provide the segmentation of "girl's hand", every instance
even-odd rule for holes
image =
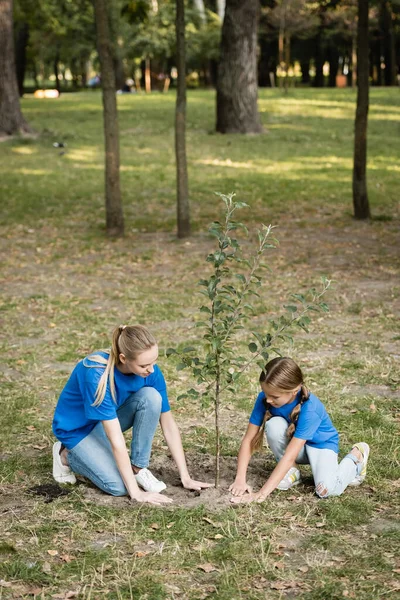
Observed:
[[[247,491],[250,495],[252,492],[252,488],[246,482],[242,483],[235,480],[235,482],[229,486],[229,491],[231,491],[234,496],[243,496]]]
[[[202,489],[213,487],[214,484],[197,481],[189,477],[190,478],[182,479],[182,484],[185,489],[200,491]]]
[[[141,492],[132,499],[138,502],[147,503],[154,505],[168,504],[172,503],[172,499],[159,493],[145,492]]]
[[[259,492],[255,493],[251,493],[237,497],[232,497],[229,501],[233,504],[242,504],[254,502],[260,503],[265,500],[266,495],[263,495]]]

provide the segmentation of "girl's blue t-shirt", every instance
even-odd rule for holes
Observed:
[[[323,404],[315,395],[311,393],[308,399],[302,405],[293,437],[300,439],[305,440],[307,445],[317,448],[326,449],[330,449],[338,453],[339,451],[339,435],[330,418]],[[249,422],[257,426],[261,426],[267,409],[265,402],[265,395],[262,391],[257,397]],[[295,407],[300,401],[301,393],[300,391],[292,402],[280,407],[274,407],[268,404],[268,409],[273,416],[279,416],[284,418],[290,424],[290,414]]]
[[[116,404],[112,398],[108,382],[103,402],[98,406],[93,406],[96,390],[100,379],[106,366],[92,360],[95,354],[108,358],[108,353],[101,351],[89,356],[79,362],[74,369],[59,398],[56,408],[53,421],[53,432],[57,439],[63,443],[70,450],[89,434],[99,421],[117,419],[117,410],[127,399],[130,395],[145,387],[152,387],[160,393],[162,400],[161,413],[168,412],[170,408],[164,376],[158,366],[154,365],[154,372],[145,378],[134,374],[127,375],[122,373],[115,367],[114,376],[116,396]]]

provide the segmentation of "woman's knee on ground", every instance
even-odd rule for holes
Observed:
[[[106,493],[113,496],[127,496],[127,491],[123,482],[121,478],[120,480],[114,480],[106,481],[102,482],[101,489]]]

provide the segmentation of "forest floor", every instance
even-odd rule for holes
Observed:
[[[3,198],[0,244],[3,260],[1,276],[2,360],[0,479],[0,599],[57,598],[157,600],[299,598],[309,600],[400,598],[399,403],[400,314],[399,178],[397,141],[400,128],[400,109],[391,90],[372,90],[370,123],[369,180],[372,221],[358,223],[351,218],[351,148],[354,95],[350,90],[303,90],[283,98],[276,91],[261,92],[260,107],[267,133],[249,138],[212,135],[213,96],[205,91],[189,94],[188,143],[193,236],[177,241],[174,229],[173,95],[119,98],[126,237],[111,241],[104,236],[102,195],[101,104],[99,93],[67,95],[56,101],[23,100],[23,111],[40,134],[36,139],[6,141],[0,147],[0,187]],[[84,481],[70,488],[57,485],[51,478],[52,416],[57,397],[76,362],[92,350],[107,347],[114,325],[139,322],[148,325],[160,342],[160,365],[166,377],[172,409],[181,431],[191,475],[211,482],[214,478],[214,420],[212,407],[202,408],[193,400],[176,398],[194,384],[189,371],[176,371],[176,361],[163,353],[169,346],[202,345],[199,308],[204,301],[197,282],[210,274],[206,257],[215,247],[206,225],[222,216],[223,208],[212,192],[234,192],[251,206],[238,215],[251,231],[243,247],[249,253],[261,222],[275,224],[279,247],[268,254],[269,273],[263,275],[261,297],[254,302],[254,314],[236,342],[241,353],[252,339],[248,331],[268,332],[269,319],[280,314],[291,293],[301,293],[326,276],[335,282],[326,299],[331,312],[313,317],[309,332],[295,332],[294,343],[280,348],[300,363],[310,388],[323,400],[340,434],[342,457],[353,442],[364,440],[372,446],[367,481],[358,488],[349,488],[342,497],[321,501],[315,496],[309,467],[302,467],[303,483],[288,492],[274,492],[264,504],[232,508],[228,488],[234,479],[237,453],[258,388],[258,368],[251,368],[240,381],[236,394],[223,397],[221,485],[199,493],[184,490],[160,431],[155,438],[151,468],[165,480],[173,504],[164,508],[130,504],[126,499],[106,496]],[[275,466],[267,448],[251,460],[248,481],[257,489]],[[67,144],[63,151],[52,146],[59,140]]]

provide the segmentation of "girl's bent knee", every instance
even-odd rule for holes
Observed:
[[[275,437],[280,437],[285,434],[288,427],[288,422],[282,417],[273,417],[267,421],[265,427],[265,431],[268,438]]]

